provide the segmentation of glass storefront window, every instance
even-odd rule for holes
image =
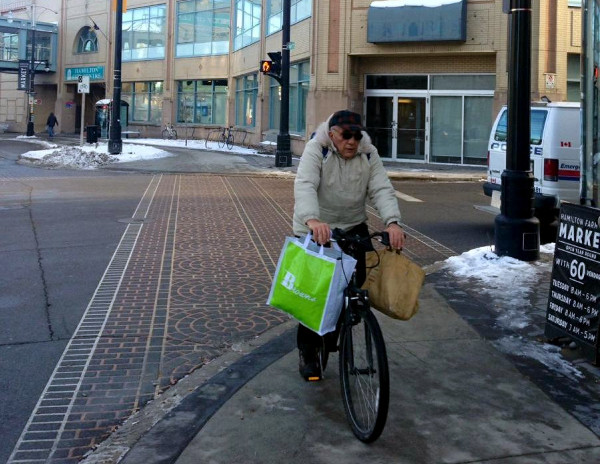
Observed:
[[[455,75],[431,75],[431,90],[488,90],[493,91],[495,88],[495,75],[466,75],[459,74]]]
[[[178,91],[177,100],[177,121],[183,123],[188,123],[214,125],[224,125],[226,121],[227,90],[227,80],[216,79],[218,80],[195,80],[177,81],[177,87]]]
[[[367,76],[366,89],[395,89],[418,90],[427,90],[428,78],[426,75],[415,76],[397,75],[372,75]]]
[[[290,93],[289,116],[289,131],[298,134],[304,134],[306,125],[306,102],[308,91],[310,78],[309,71],[309,61],[290,65]],[[270,116],[269,120],[271,129],[278,129],[280,122],[281,90],[279,85],[274,79],[270,89]]]
[[[236,125],[240,126],[251,127],[255,127],[256,102],[258,90],[258,77],[256,73],[245,76],[236,79]]]
[[[162,121],[163,81],[155,82],[126,82],[122,83],[122,100],[129,102],[130,112],[130,122],[143,122],[160,125]]]
[[[430,159],[433,162],[456,163],[461,163],[462,141],[462,97],[436,96],[431,98],[431,119],[430,134],[431,132]]]
[[[366,121],[370,135],[381,156],[397,159],[408,159],[428,162],[482,165],[487,161],[487,144],[493,120],[493,101],[495,85],[495,76],[490,74],[442,74],[436,75],[367,75],[365,79]]]
[[[492,98],[486,97],[465,97],[464,106],[464,141],[463,164],[485,165],[487,161],[487,147],[492,120],[492,110],[493,102]]]
[[[225,54],[229,52],[230,5],[228,1],[218,0],[205,0],[201,1],[192,0],[177,3],[177,22],[176,27],[177,35],[175,51],[177,57],[214,55]]]
[[[156,5],[152,6],[129,9],[123,14],[122,27],[122,60],[125,61],[155,59],[163,59],[165,55],[166,13],[166,5]]]

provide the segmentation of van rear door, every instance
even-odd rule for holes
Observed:
[[[507,130],[507,110],[505,106],[500,112],[493,127],[488,148],[488,183],[501,185],[501,175],[506,166],[506,152]]]
[[[530,148],[530,154],[531,170],[535,179],[534,186],[535,191],[539,193],[544,174],[544,158],[543,145],[545,128],[547,127],[548,110],[540,108],[532,108],[530,122],[531,127]]]
[[[539,156],[531,156],[536,161],[534,174],[537,179],[536,186],[536,192],[544,195],[556,197],[556,207],[561,200],[579,202],[580,160],[580,128],[579,107],[558,107],[549,108],[550,113],[546,122],[543,137],[543,153],[540,148]],[[532,126],[532,138],[533,136],[533,124]]]

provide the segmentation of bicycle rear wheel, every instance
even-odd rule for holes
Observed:
[[[221,134],[218,140],[218,147],[222,149],[225,145],[226,136],[223,134]]]
[[[164,140],[171,138],[169,137],[169,133],[168,129],[164,129],[162,132],[162,136]]]
[[[368,309],[360,318],[358,322],[344,322],[340,335],[340,350],[339,363],[342,397],[346,414],[354,435],[362,441],[367,443],[375,441],[382,433],[387,418],[389,402],[389,377],[388,364],[385,345],[382,333],[375,316]]]
[[[226,141],[227,147],[230,151],[231,150],[234,144],[234,138],[233,134],[229,134],[227,138],[227,143]]]
[[[173,129],[172,132],[172,138],[176,140],[177,138],[177,134],[176,130]]]

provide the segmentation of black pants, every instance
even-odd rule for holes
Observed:
[[[297,338],[297,347],[302,351],[306,351],[320,346],[323,337],[329,351],[335,351],[341,323],[341,317],[337,324],[336,330],[326,334],[322,337],[315,332],[301,324],[298,325]],[[373,249],[370,243],[366,243],[364,249],[353,253],[353,257],[357,260],[356,271],[356,282],[358,286],[362,285],[366,278],[366,252]],[[368,227],[364,222],[348,230],[349,233],[358,235],[365,238],[369,236],[369,232]]]

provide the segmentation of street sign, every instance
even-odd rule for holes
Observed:
[[[600,268],[600,209],[563,202],[560,208],[560,218],[558,235],[556,240],[546,318],[545,334],[548,339],[568,337],[576,341],[583,354],[591,358],[594,363],[598,364],[599,332]]]
[[[29,69],[30,63],[26,60],[19,60],[18,77],[18,85],[17,90],[25,90],[25,91],[29,90]]]
[[[35,98],[34,100],[34,104],[37,105],[41,105],[42,103],[42,99],[40,98]]]
[[[86,94],[90,92],[90,80],[89,76],[83,76],[79,75],[77,79],[78,84],[77,91],[79,93],[86,93]]]
[[[93,80],[104,80],[104,66],[94,66],[90,67],[65,68],[65,81],[76,81],[79,76],[89,76]]]

